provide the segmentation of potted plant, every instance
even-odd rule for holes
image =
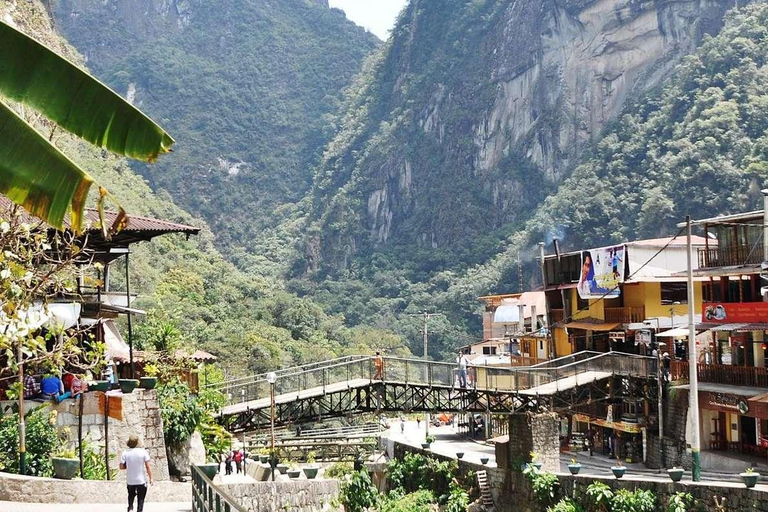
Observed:
[[[205,464],[198,464],[196,465],[201,471],[204,474],[211,480],[213,480],[215,476],[218,472],[220,468],[220,464],[216,462],[209,462]]]
[[[431,435],[427,435],[425,438],[425,442],[421,444],[422,448],[425,449],[429,449],[431,444],[436,440],[435,436]]]
[[[284,460],[279,463],[276,466],[277,471],[281,474],[286,474],[289,468],[289,462],[285,460]]]
[[[538,470],[540,470],[542,466],[542,463],[538,461],[538,454],[535,452],[530,452],[529,454],[531,459],[531,463],[530,464]]]
[[[462,459],[464,455],[464,452],[458,452],[456,453],[457,459]]]
[[[480,458],[481,464],[486,465],[489,461],[489,457],[482,457]]]
[[[758,478],[759,480],[760,474],[755,472],[753,467],[747,467],[744,472],[739,475],[747,488],[752,488],[756,485]]]
[[[571,462],[568,466],[569,472],[573,475],[577,475],[582,468],[582,464],[578,463],[576,459],[572,457]]]
[[[74,448],[64,445],[52,455],[51,459],[54,471],[54,478],[70,480],[76,476],[79,470],[79,460],[76,455]]]
[[[290,479],[296,479],[300,476],[301,472],[301,471],[297,466],[295,462],[291,461],[289,464],[289,468],[286,472]]]
[[[139,384],[139,380],[133,379],[119,379],[119,385],[122,393],[127,394],[131,393]]]
[[[316,479],[319,469],[315,464],[316,456],[315,451],[308,451],[306,458],[307,463],[311,465],[302,469],[307,479]]]
[[[96,381],[92,381],[88,386],[89,391],[100,391],[105,392],[109,390],[110,382],[105,380],[98,380]]]
[[[684,469],[682,468],[673,467],[673,468],[667,470],[669,476],[673,482],[677,482],[681,481],[684,473]]]
[[[612,466],[611,469],[614,475],[617,479],[619,479],[623,477],[626,471],[626,468],[621,461],[620,458],[617,458],[617,464],[616,466]]]
[[[158,380],[157,376],[159,373],[159,369],[156,364],[150,363],[144,367],[145,376],[141,377],[139,387],[146,389],[153,389],[156,387]]]

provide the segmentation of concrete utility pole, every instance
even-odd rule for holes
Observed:
[[[689,398],[689,407],[692,425],[692,436],[691,443],[693,467],[692,474],[693,481],[697,482],[701,480],[700,442],[698,387],[697,365],[698,361],[696,349],[696,338],[694,312],[695,305],[694,300],[694,293],[692,253],[692,235],[691,218],[689,214],[686,219],[687,255],[687,273],[689,336],[689,379],[690,383]]]
[[[546,307],[547,335],[548,355],[548,359],[553,359],[556,357],[554,343],[551,326],[551,313],[549,303],[549,301],[545,301]],[[541,264],[542,288],[543,292],[546,293],[546,282],[545,259],[545,242],[539,242],[539,248]],[[534,332],[536,332],[536,318],[532,318],[532,327]]]
[[[763,221],[764,224],[763,229],[763,248],[764,252],[762,269],[765,269],[766,263],[768,260],[768,189],[762,189],[761,192],[763,195],[764,200]],[[760,290],[766,292],[762,294],[763,302],[768,302],[768,287],[764,287]]]

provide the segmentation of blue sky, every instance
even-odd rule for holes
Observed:
[[[397,16],[407,2],[407,0],[329,0],[330,6],[342,9],[346,14],[348,19],[376,34],[380,39],[387,39],[389,31],[392,27]]]

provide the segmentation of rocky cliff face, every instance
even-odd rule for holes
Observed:
[[[717,32],[734,0],[489,0],[474,2],[449,1],[451,6],[439,6],[423,0],[412,0],[378,61],[358,85],[356,98],[350,102],[345,127],[329,148],[315,184],[315,234],[306,244],[311,270],[326,264],[343,267],[359,248],[414,247],[449,250],[459,262],[473,262],[479,237],[496,239],[517,228],[569,172],[605,125],[619,114],[629,99],[647,92],[664,80],[683,56],[697,46],[705,34]]]

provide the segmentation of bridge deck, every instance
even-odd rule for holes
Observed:
[[[587,371],[573,376],[567,377],[531,388],[517,391],[520,395],[535,396],[541,396],[552,395],[560,391],[564,391],[610,377],[610,372]],[[298,400],[321,396],[325,394],[351,389],[366,387],[373,382],[369,379],[360,378],[322,386],[318,386],[288,393],[279,394],[274,397],[276,405],[289,403]],[[270,398],[266,397],[261,399],[225,406],[220,413],[223,417],[251,410],[270,408]],[[486,389],[478,386],[475,390],[505,393],[510,393],[513,391],[502,389],[498,390],[494,388]],[[403,385],[408,383],[400,381],[385,381],[384,384]],[[427,387],[422,384],[412,383],[412,385]],[[448,387],[436,385],[432,387]]]

